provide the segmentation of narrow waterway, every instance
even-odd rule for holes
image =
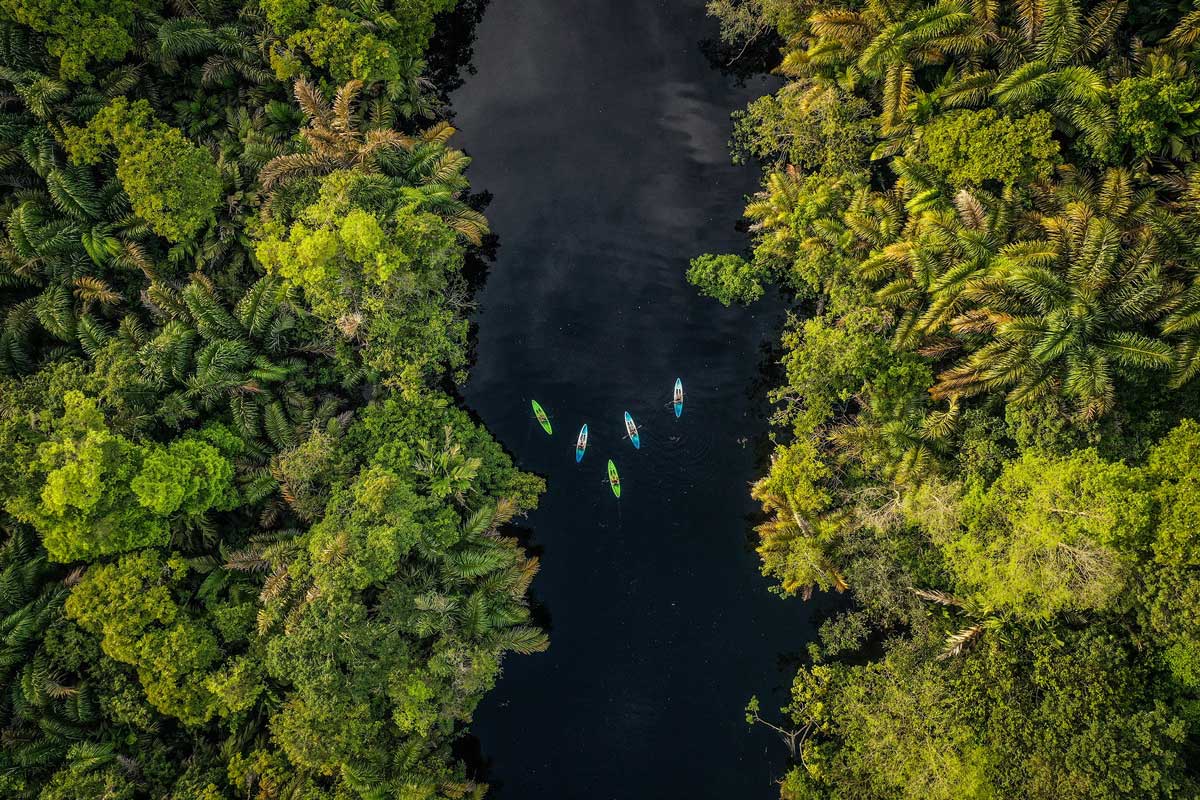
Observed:
[[[753,168],[729,165],[729,113],[765,91],[762,83],[739,88],[707,63],[699,43],[716,33],[699,0],[492,0],[478,29],[473,74],[453,97],[459,144],[476,159],[469,172],[475,189],[495,196],[487,212],[500,246],[479,300],[477,362],[464,393],[468,405],[526,468],[546,477],[550,485],[541,507],[525,522],[543,567],[532,592],[552,632],[548,653],[507,659],[504,676],[476,714],[477,766],[499,799],[774,798],[787,751],[770,732],[745,726],[742,709],[753,692],[771,709],[780,705],[818,608],[769,595],[747,536],[754,509],[746,488],[762,466],[768,407],[760,379],[784,312],[776,301],[729,311],[696,295],[683,276],[691,255],[745,247],[735,225],[757,178]],[[688,389],[685,413],[676,421],[668,402],[677,375]],[[625,492],[617,502],[603,478],[608,457],[619,466]],[[623,438],[622,412],[629,410],[642,426],[640,451]],[[547,438],[530,414],[530,398],[539,400],[553,419],[554,435]],[[582,465],[574,463],[575,434],[586,421],[592,441]]]

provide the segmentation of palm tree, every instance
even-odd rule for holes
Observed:
[[[1161,331],[1175,342],[1175,372],[1172,378],[1172,386],[1178,387],[1192,380],[1200,371],[1200,276],[1195,276],[1195,270],[1189,286],[1179,294],[1161,321]],[[1165,181],[1169,186],[1173,183],[1179,192],[1170,205],[1170,210],[1180,223],[1174,232],[1183,247],[1190,247],[1200,236],[1200,169],[1192,168],[1186,176],[1171,176],[1175,179]]]
[[[267,163],[258,174],[263,188],[269,191],[282,184],[300,177],[323,175],[337,170],[356,169],[365,173],[379,172],[377,160],[381,151],[391,149],[409,149],[415,143],[414,139],[390,128],[376,127],[363,131],[358,130],[353,105],[363,86],[361,81],[353,80],[338,89],[331,105],[318,89],[301,77],[294,84],[293,93],[308,121],[308,126],[300,131],[308,151],[278,156]]]
[[[944,63],[950,54],[973,55],[983,50],[987,44],[977,20],[961,0],[943,0],[931,6],[916,2],[891,3],[884,0],[868,0],[863,10],[835,9],[812,14],[809,25],[815,38],[806,50],[794,51],[784,62],[782,70],[790,74],[817,74],[831,76],[830,67],[843,69],[850,80],[882,78],[882,129],[885,134],[900,124],[916,88],[916,72],[926,65]]]
[[[922,599],[945,607],[957,609],[971,619],[968,625],[946,635],[943,651],[937,656],[937,660],[947,660],[961,655],[974,646],[985,633],[1001,629],[1005,623],[1004,618],[983,608],[977,603],[940,590],[910,587],[910,591]]]
[[[60,650],[47,643],[66,622],[62,606],[81,571],[67,572],[48,563],[46,555],[33,531],[22,526],[0,526],[0,681],[6,688],[5,711],[1,733],[6,745],[0,749],[0,768],[6,772],[52,773],[70,751],[106,733],[85,664],[67,668]]]
[[[415,136],[405,135],[389,127],[373,127],[361,132],[352,107],[363,85],[359,80],[350,81],[339,89],[331,105],[318,90],[302,78],[294,86],[295,96],[309,123],[300,133],[307,146],[307,151],[277,156],[269,161],[258,174],[261,184],[271,195],[283,185],[299,178],[326,174],[339,170],[353,170],[368,175],[377,174],[394,179],[398,188],[414,187],[419,190],[424,208],[442,217],[449,226],[473,244],[479,245],[488,231],[486,219],[478,212],[468,207],[459,197],[468,185],[462,173],[471,161],[465,154],[445,146],[456,130],[446,122],[436,124]],[[269,213],[270,201],[264,209]]]
[[[76,352],[76,344],[89,352],[103,326],[102,318],[114,318],[126,292],[138,279],[137,272],[152,275],[153,265],[143,245],[150,231],[129,213],[128,201],[115,180],[98,186],[89,168],[59,165],[52,150],[47,157],[10,165],[19,174],[41,172],[45,188],[27,190],[0,210],[0,222],[4,229],[0,239],[0,287],[13,295],[0,329],[0,371],[19,372],[31,369],[40,355],[46,355],[48,346],[65,353]],[[47,334],[54,342],[46,342],[39,334]]]
[[[197,272],[182,290],[155,281],[143,295],[143,304],[163,322],[154,335],[126,344],[141,366],[141,378],[148,392],[160,398],[157,416],[177,425],[196,416],[199,410],[227,409],[235,428],[245,443],[247,456],[264,460],[269,453],[290,449],[315,424],[324,424],[336,414],[336,401],[328,395],[302,390],[294,380],[307,369],[300,345],[312,331],[288,303],[277,279],[261,277],[231,309],[218,297],[211,282]]]
[[[791,594],[799,590],[803,599],[808,600],[816,588],[833,589],[841,593],[849,587],[847,580],[823,551],[818,538],[822,520],[814,520],[799,512],[787,498],[772,489],[768,478],[764,478],[752,486],[751,496],[762,504],[763,509],[770,517],[755,528],[761,538],[757,550],[766,565],[776,560],[784,565],[785,570],[775,572],[785,593]]]
[[[996,259],[1001,256],[1014,227],[1013,205],[1008,197],[995,197],[980,191],[973,192],[963,189],[954,194],[953,203],[946,203],[937,189],[927,204],[921,192],[906,205],[910,215],[902,237],[878,249],[857,265],[859,275],[871,282],[890,279],[875,295],[882,306],[898,309],[897,338],[901,344],[922,345],[922,352],[933,357],[940,354],[949,322],[969,309],[967,294],[982,276],[988,275]]]
[[[1059,209],[1040,219],[1045,238],[1006,245],[987,277],[976,282],[966,293],[974,308],[949,322],[950,330],[965,337],[982,336],[986,342],[959,364],[941,374],[931,393],[936,398],[952,398],[1005,389],[1016,403],[1055,389],[1074,400],[1083,419],[1094,419],[1107,411],[1115,401],[1114,381],[1121,373],[1171,369],[1175,362],[1171,345],[1150,333],[1152,325],[1169,309],[1180,289],[1171,280],[1169,254],[1153,224],[1141,212],[1150,198],[1134,193],[1128,173],[1111,169],[1097,192],[1084,180],[1069,181],[1058,188]]]
[[[845,8],[820,11],[809,17],[811,36],[800,40],[781,65],[782,72],[797,78],[879,86],[883,141],[875,156],[893,156],[919,120],[938,105],[948,108],[980,108],[991,103],[1019,114],[1046,107],[1066,133],[1078,133],[1097,150],[1106,146],[1116,121],[1105,99],[1108,84],[1103,73],[1087,65],[1101,58],[1123,60],[1115,38],[1128,10],[1127,0],[1106,0],[1085,13],[1079,0],[1034,0],[1011,4],[943,0],[933,4],[869,0],[862,9]],[[923,68],[945,64],[938,85],[921,86]]]

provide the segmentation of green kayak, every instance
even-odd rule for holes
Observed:
[[[536,418],[548,435],[553,435],[552,427],[549,419],[546,413],[540,404],[535,400],[531,400],[532,408]]]
[[[608,460],[607,466],[608,474],[608,478],[613,492],[616,497],[620,499],[621,493],[621,484],[617,469],[612,460]]]

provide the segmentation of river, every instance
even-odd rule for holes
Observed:
[[[647,798],[774,798],[787,750],[770,731],[745,725],[742,708],[754,692],[770,712],[780,705],[820,607],[776,598],[760,575],[749,532],[755,510],[747,486],[761,470],[768,426],[762,374],[782,322],[782,303],[772,297],[748,309],[727,309],[696,294],[683,278],[689,258],[704,251],[741,251],[747,239],[734,227],[757,180],[755,168],[729,164],[730,112],[767,90],[761,80],[740,88],[708,64],[699,42],[717,32],[699,0],[493,0],[477,29],[473,74],[452,96],[458,144],[473,157],[472,186],[495,197],[486,211],[500,244],[477,301],[477,360],[463,394],[467,405],[526,469],[546,476],[549,487],[538,510],[521,523],[543,566],[531,592],[553,641],[545,654],[507,657],[503,677],[476,713],[469,759],[500,800]],[[667,404],[677,375],[688,390],[684,415],[677,421]],[[603,480],[608,457],[619,465],[624,491],[618,502]],[[530,415],[531,397],[546,407],[556,431],[548,438]],[[643,426],[639,452],[622,436],[625,409]],[[574,436],[585,421],[592,440],[582,465],[574,463]]]

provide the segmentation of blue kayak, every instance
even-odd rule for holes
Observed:
[[[640,449],[640,440],[638,430],[630,413],[626,411],[624,417],[627,434],[635,449]]]
[[[684,400],[683,387],[681,379],[677,378],[674,386],[673,399],[674,413],[678,419],[682,413]]]
[[[581,429],[578,436],[576,450],[576,461],[577,463],[581,462],[587,446],[588,438],[588,428],[587,424],[584,424]]]

